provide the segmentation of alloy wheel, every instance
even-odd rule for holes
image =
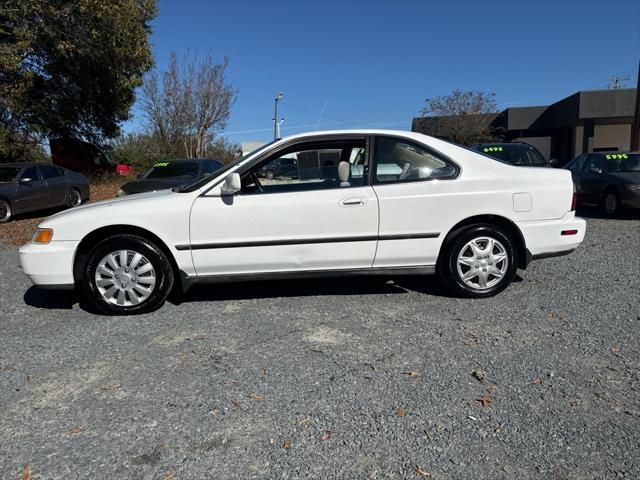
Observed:
[[[75,207],[81,204],[82,200],[80,193],[77,190],[73,189],[68,192],[69,198],[69,204],[71,207]]]
[[[118,250],[110,253],[103,257],[98,264],[95,274],[95,284],[103,300],[114,305],[127,307],[137,305],[147,300],[155,290],[156,278],[155,270],[151,262],[143,255],[132,250]]]
[[[457,271],[460,278],[467,286],[477,290],[483,290],[491,288],[500,282],[505,275],[508,269],[509,263],[507,252],[503,244],[494,238],[488,237],[477,237],[465,244],[460,251],[457,260]]]

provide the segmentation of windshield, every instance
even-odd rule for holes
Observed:
[[[276,140],[270,142],[231,162],[225,165],[211,175],[203,178],[191,184],[186,185],[182,187],[177,187],[173,189],[174,192],[185,193],[192,192],[199,189],[214,179],[219,177],[237,165],[250,157],[259,153],[271,146]]]
[[[20,168],[12,167],[0,167],[0,183],[10,183],[14,181],[16,177],[20,170]]]
[[[637,153],[633,154],[624,153],[622,154],[605,154],[605,159],[608,172],[640,172],[640,154]]]
[[[197,177],[199,166],[197,162],[186,162],[182,161],[176,162],[166,161],[162,161],[154,164],[152,168],[144,174],[142,178],[147,179],[174,178],[192,178]]]
[[[509,164],[517,166],[547,166],[548,164],[542,155],[532,145],[521,145],[517,144],[507,145],[483,145],[479,150],[485,154]]]

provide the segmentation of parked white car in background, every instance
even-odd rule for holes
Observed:
[[[565,170],[515,167],[453,144],[417,133],[371,130],[305,133],[270,143],[190,186],[104,201],[54,215],[41,223],[31,242],[20,249],[22,268],[36,286],[55,288],[79,288],[93,307],[110,314],[130,314],[150,311],[162,305],[174,284],[184,290],[194,283],[280,277],[349,275],[356,274],[438,274],[447,287],[460,296],[486,297],[501,291],[512,281],[518,268],[525,269],[531,259],[570,253],[584,240],[585,221],[574,216],[575,195],[570,173]],[[298,171],[281,176],[268,165],[282,158],[294,159]]]

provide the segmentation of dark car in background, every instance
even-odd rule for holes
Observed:
[[[211,159],[195,158],[190,159],[182,159],[164,160],[156,162],[151,169],[139,176],[137,180],[126,183],[121,187],[117,194],[119,196],[179,187],[212,174],[223,166],[221,162]]]
[[[297,178],[299,174],[297,159],[295,158],[284,157],[270,163],[266,168],[260,170],[259,175],[265,178],[270,179],[277,177]]]
[[[607,215],[614,216],[623,208],[629,208],[640,209],[640,152],[614,152],[601,152],[581,154],[564,167],[571,171],[576,189],[578,206],[591,206],[600,207]]]
[[[8,222],[13,215],[62,206],[74,207],[89,199],[90,191],[88,180],[83,175],[55,165],[31,163],[6,163],[0,165],[0,223]]]
[[[539,151],[533,146],[529,144],[520,142],[512,143],[481,143],[472,145],[470,149],[487,155],[504,162],[515,166],[538,167],[548,167],[557,165],[556,160],[547,161]]]

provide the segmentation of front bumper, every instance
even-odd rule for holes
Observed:
[[[73,266],[75,251],[80,241],[57,241],[53,240],[48,244],[38,244],[30,243],[23,246],[19,249],[19,256],[22,269],[26,275],[30,278],[34,285],[44,288],[59,289],[71,289],[74,287]]]
[[[575,212],[568,212],[561,219],[538,221],[516,222],[523,235],[527,249],[533,259],[545,258],[570,253],[577,248],[584,239],[586,228],[586,222],[583,218],[575,217]]]

